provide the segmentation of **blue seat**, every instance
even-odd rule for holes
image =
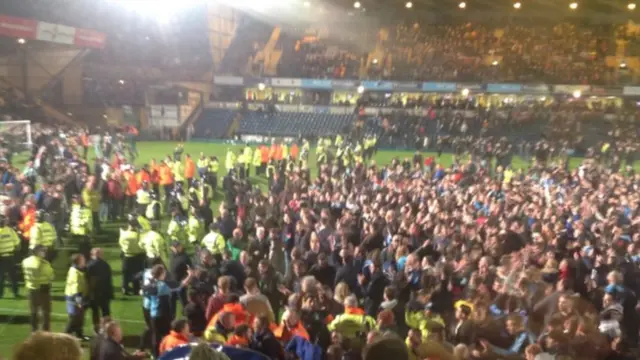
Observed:
[[[226,137],[227,133],[232,122],[238,111],[227,109],[210,109],[204,108],[200,116],[196,121],[194,125],[195,131],[194,138],[211,139]]]
[[[339,133],[346,126],[350,126],[354,118],[353,115],[319,113],[279,112],[268,114],[261,112],[249,112],[241,119],[239,133],[244,134],[269,135],[276,136],[314,136]]]

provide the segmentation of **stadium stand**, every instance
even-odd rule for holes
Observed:
[[[324,136],[341,132],[345,127],[349,128],[354,118],[353,114],[325,114],[294,112],[277,112],[271,113],[260,111],[252,111],[245,114],[240,123],[239,134],[261,134],[275,136]]]
[[[299,36],[285,34],[281,35],[281,44],[283,53],[282,58],[278,65],[278,76],[291,77],[322,78],[357,78],[360,66],[360,60],[357,54],[337,42],[330,42],[319,37],[311,35]]]
[[[459,24],[402,24],[380,30],[379,47],[385,49],[383,56],[369,66],[369,77],[402,80],[481,81],[545,81],[549,83],[574,83],[607,84],[616,82],[615,67],[605,64],[606,55],[616,55],[616,32],[614,27],[609,25],[591,26],[582,26],[570,23],[543,24],[529,25],[516,24],[498,25],[466,22]]]
[[[204,108],[200,116],[196,121],[195,126],[195,138],[213,139],[226,137],[228,131],[231,124],[235,117],[239,115],[237,111],[226,109],[216,109]]]
[[[249,60],[253,58],[269,39],[273,27],[250,17],[244,16],[238,25],[235,36],[232,40],[230,45],[222,61],[218,70],[220,73],[237,75],[245,73],[248,67]]]

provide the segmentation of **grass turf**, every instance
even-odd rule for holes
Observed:
[[[103,233],[94,240],[94,245],[102,247],[105,251],[105,257],[112,267],[114,278],[115,299],[111,303],[112,317],[121,323],[125,337],[125,346],[133,348],[138,344],[138,336],[142,333],[144,326],[141,310],[141,301],[140,297],[124,296],[119,293],[121,282],[121,267],[120,252],[117,244],[119,223],[103,224]],[[27,299],[15,299],[6,285],[4,298],[0,300],[0,356],[10,357],[14,347],[30,334],[29,307]],[[64,297],[65,280],[70,261],[71,250],[61,250],[54,264],[56,279],[53,285],[52,324],[52,331],[64,331],[67,319]],[[172,153],[176,143],[162,142],[138,142],[139,157],[136,161],[137,166],[147,163],[153,158],[159,160]],[[185,154],[190,154],[195,160],[202,151],[206,156],[216,155],[221,161],[220,176],[224,170],[224,160],[227,147],[240,148],[242,146],[217,143],[186,143],[184,146]],[[394,157],[401,159],[413,157],[413,152],[405,151],[380,151],[374,156],[377,164],[389,164]],[[92,324],[89,310],[85,317],[85,335],[92,335]],[[219,187],[213,206],[214,216],[218,215],[218,205],[223,196]],[[267,181],[262,177],[258,178],[252,177],[252,182],[263,188],[266,187]],[[14,163],[19,169],[25,163],[26,155],[16,156]],[[446,166],[451,164],[452,158],[450,154],[443,154],[439,161]],[[514,161],[514,167],[518,168],[526,166],[525,162],[516,157]],[[310,168],[316,169],[314,152],[312,148],[310,159]],[[581,160],[576,158],[572,160],[572,166],[577,166]],[[25,290],[21,287],[21,294],[26,295]],[[422,153],[427,156],[436,154]],[[165,227],[168,221],[164,221]]]

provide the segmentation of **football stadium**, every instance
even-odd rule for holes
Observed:
[[[0,359],[105,360],[138,359],[462,360],[467,359],[637,359],[640,333],[640,168],[635,158],[640,148],[640,20],[633,0],[465,0],[308,0],[259,1],[25,0],[0,4]]]

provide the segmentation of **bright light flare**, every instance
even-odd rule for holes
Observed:
[[[363,86],[358,86],[357,89],[358,94],[360,94],[364,93],[364,89],[365,90]]]
[[[264,91],[266,87],[267,86],[263,83],[259,83],[258,86],[259,91]]]
[[[576,10],[578,7],[578,3],[576,2],[572,2],[571,4],[570,2],[569,8],[572,10]]]
[[[572,94],[575,99],[577,99],[581,97],[582,96],[582,92],[579,90],[574,90]]]
[[[22,45],[23,44],[27,43],[25,42],[27,41],[23,38],[19,38],[18,40],[17,38],[17,43]]]
[[[465,9],[466,7],[466,3],[464,2],[460,2],[458,6],[460,9]]]
[[[461,92],[462,96],[466,97],[469,96],[470,90],[467,88],[463,88]]]
[[[636,4],[634,3],[629,3],[627,6],[628,9],[631,10],[635,10],[636,8]]]
[[[126,10],[133,11],[142,17],[150,19],[162,24],[168,24],[179,13],[184,10],[192,8],[201,5],[205,5],[214,1],[210,0],[183,0],[179,1],[171,0],[106,0],[110,3],[120,7]],[[224,2],[234,7],[244,9],[248,9],[254,11],[263,11],[272,8],[278,4],[274,1],[266,0],[235,0],[231,2]],[[292,2],[287,0],[287,4]]]
[[[408,10],[409,9],[413,7],[413,3],[411,1],[407,1],[409,2],[406,2],[405,6]]]
[[[513,7],[516,9],[520,9],[522,5],[520,2],[517,2],[513,4]]]
[[[355,1],[357,2],[354,2],[353,7],[357,9],[361,8],[361,3],[359,1]]]
[[[495,66],[499,65],[499,62],[497,60],[493,60],[492,63],[493,66]]]

